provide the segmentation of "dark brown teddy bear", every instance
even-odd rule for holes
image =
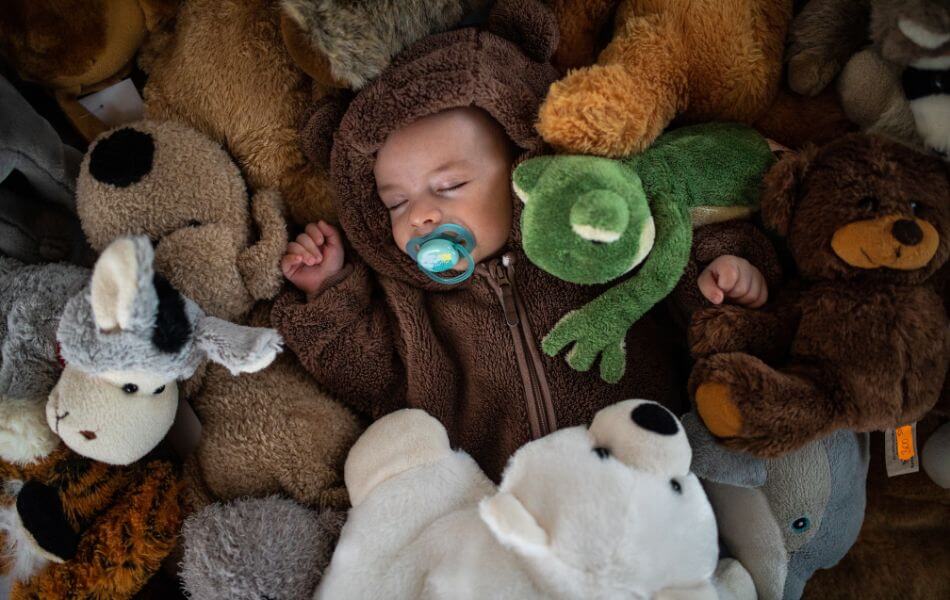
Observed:
[[[786,155],[766,176],[760,210],[767,225],[784,237],[800,272],[801,285],[780,295],[767,309],[756,311],[728,305],[697,313],[690,330],[693,354],[701,358],[692,372],[689,388],[705,425],[731,447],[766,456],[777,456],[840,428],[866,431],[890,428],[917,420],[933,407],[940,396],[950,357],[950,329],[944,303],[928,281],[947,261],[950,250],[950,174],[943,163],[881,138],[851,134],[820,148]]]

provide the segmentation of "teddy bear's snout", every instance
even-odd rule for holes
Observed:
[[[935,227],[928,222],[918,218],[909,218],[903,215],[889,215],[883,217],[852,222],[838,229],[834,234],[832,240],[832,248],[837,256],[850,266],[865,269],[887,268],[906,271],[919,269],[927,265],[937,252],[939,246],[940,236]]]

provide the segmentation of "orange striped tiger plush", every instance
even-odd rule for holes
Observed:
[[[125,466],[112,466],[83,457],[61,445],[46,456],[26,464],[0,461],[0,554],[0,569],[10,586],[9,597],[14,600],[65,598],[130,598],[155,574],[176,543],[182,519],[180,478],[170,463],[158,460]]]

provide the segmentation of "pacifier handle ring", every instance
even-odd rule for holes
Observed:
[[[438,283],[446,285],[455,285],[464,281],[470,277],[474,272],[475,267],[471,255],[465,247],[460,244],[455,244],[461,256],[467,260],[467,267],[464,272],[456,276],[449,278],[445,278],[438,275],[427,270],[423,271],[429,278]]]

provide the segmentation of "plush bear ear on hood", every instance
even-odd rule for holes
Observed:
[[[763,179],[763,185],[760,203],[762,217],[765,225],[782,236],[787,236],[795,206],[801,192],[801,187],[811,163],[819,150],[813,146],[806,146],[800,153],[788,152],[768,171]]]
[[[325,168],[329,168],[334,133],[340,124],[352,96],[345,93],[327,95],[313,105],[308,115],[302,120],[302,124],[299,130],[299,136],[301,147],[308,160],[314,164]]]
[[[558,46],[559,38],[558,24],[555,17],[548,7],[536,0],[499,0],[490,12],[486,28],[489,31],[516,44],[529,56],[537,62],[549,62]]]

